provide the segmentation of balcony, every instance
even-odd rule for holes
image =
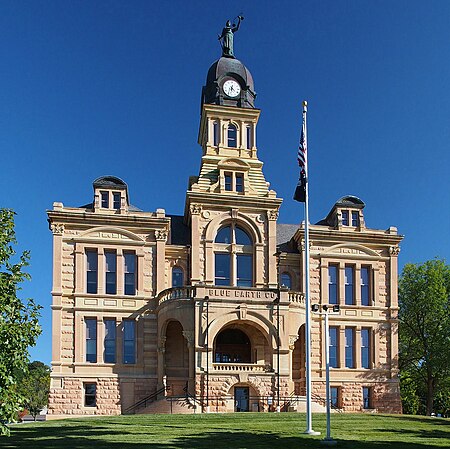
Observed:
[[[248,372],[259,373],[270,372],[272,371],[269,365],[252,364],[240,363],[213,363],[213,370],[220,372]]]
[[[305,294],[301,292],[291,291],[288,292],[289,298],[289,302],[298,305],[305,305]]]
[[[167,301],[180,300],[188,300],[192,299],[195,295],[195,287],[174,287],[161,291],[157,297],[158,307],[167,302]]]

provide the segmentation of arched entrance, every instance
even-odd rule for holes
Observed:
[[[217,363],[252,363],[252,358],[251,343],[249,338],[246,333],[239,329],[233,328],[229,328],[220,332],[217,337],[216,340],[214,355],[214,361]]]
[[[303,324],[299,329],[298,334],[298,338],[295,343],[293,352],[292,357],[292,379],[294,383],[294,391],[296,395],[306,395],[306,365],[305,342],[305,325]]]
[[[183,329],[181,323],[177,321],[170,321],[167,326],[166,331],[165,356],[165,373],[167,377],[167,384],[170,389],[168,394],[175,395],[182,395],[189,378],[189,354],[187,342],[183,335]]]

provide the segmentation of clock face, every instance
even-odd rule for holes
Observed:
[[[227,80],[223,85],[223,90],[226,95],[230,97],[237,97],[240,93],[240,89],[241,91],[240,85],[234,80]]]

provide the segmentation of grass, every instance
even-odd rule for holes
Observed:
[[[222,449],[317,448],[324,447],[320,441],[325,436],[326,426],[325,414],[313,414],[313,429],[323,432],[321,436],[310,437],[302,434],[305,428],[305,415],[294,413],[269,414],[245,413],[229,414],[187,415],[142,415],[90,418],[74,418],[69,420],[13,425],[11,429],[11,437],[0,437],[0,448],[14,449],[18,448],[37,449],[49,448],[56,449],[81,449],[88,448],[103,449],[200,449],[205,448]],[[336,414],[332,416],[332,435],[338,442],[338,448],[367,449],[401,449],[450,448],[450,419],[390,415]]]

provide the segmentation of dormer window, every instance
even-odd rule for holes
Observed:
[[[349,226],[349,211],[347,210],[343,210],[342,213],[342,225],[345,226]]]
[[[228,127],[228,147],[235,148],[237,147],[237,129],[235,125],[231,124]]]
[[[101,194],[101,207],[104,208],[109,208],[109,192],[105,191],[102,191]]]
[[[351,214],[352,226],[355,227],[359,226],[359,215],[357,211],[352,211]]]
[[[121,206],[121,194],[118,192],[114,192],[113,195],[113,208],[116,210],[120,210]]]

